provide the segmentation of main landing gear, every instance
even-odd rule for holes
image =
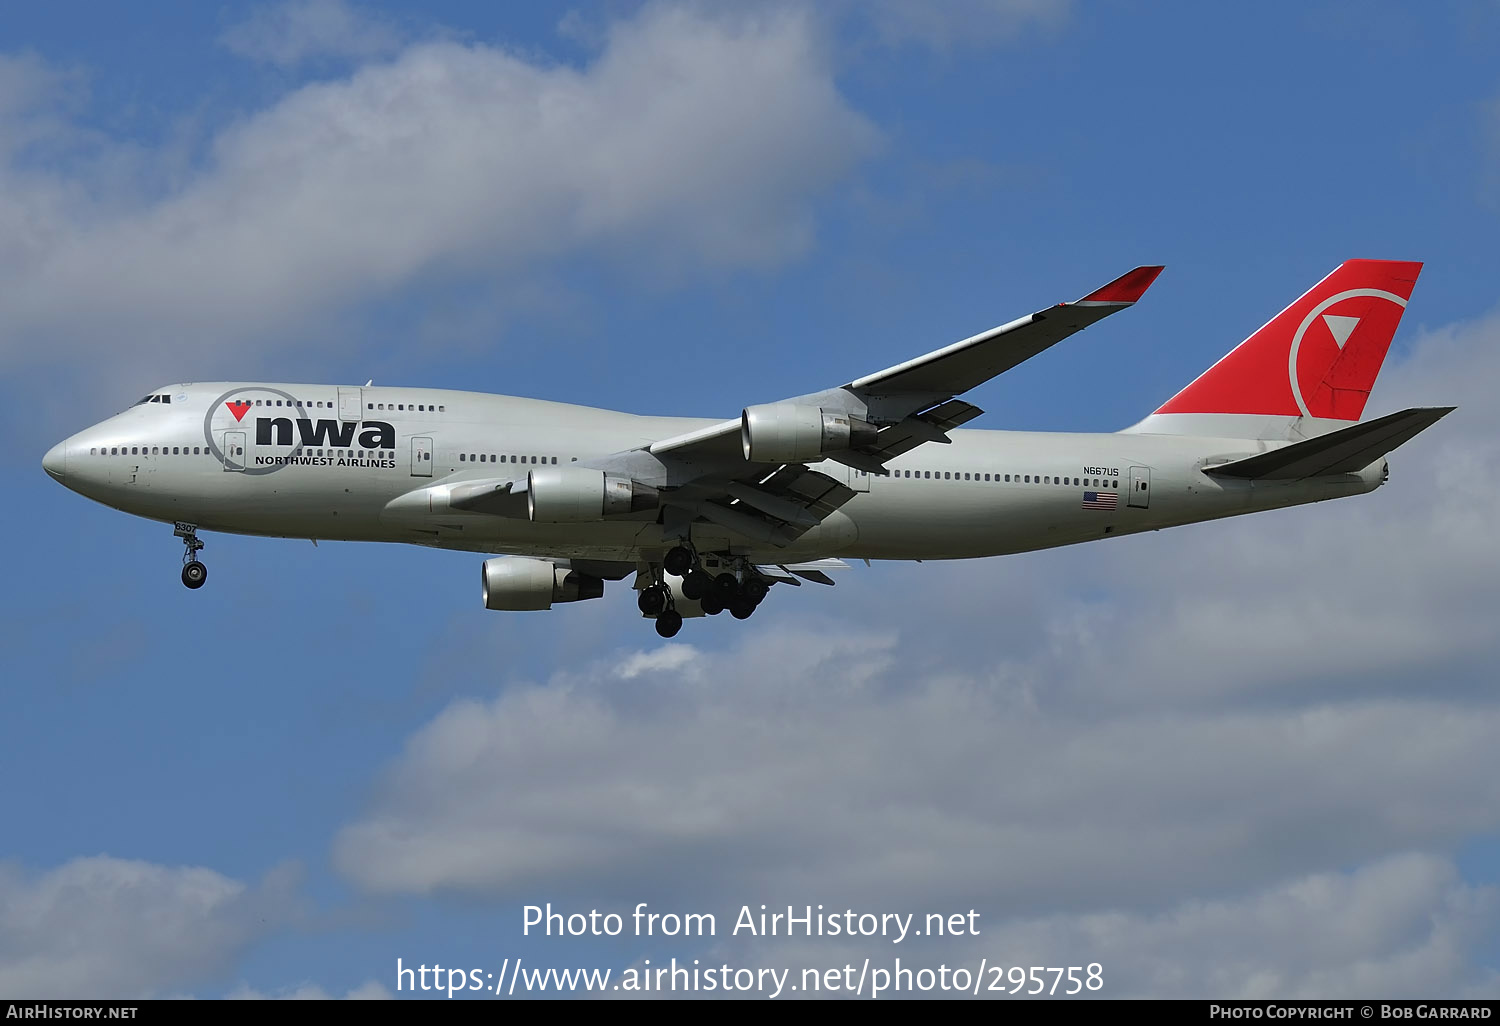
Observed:
[[[684,577],[698,560],[693,550],[683,545],[676,545],[666,553],[662,564],[665,571],[673,576]]]
[[[683,621],[682,615],[674,609],[669,609],[656,616],[656,632],[663,638],[672,638],[680,631]]]
[[[640,590],[638,597],[638,606],[643,616],[655,618],[656,631],[662,638],[671,638],[680,631],[683,617],[673,607],[671,591],[658,574],[652,584]],[[693,555],[689,551],[688,556],[690,561]],[[672,551],[686,551],[679,548]]]
[[[664,638],[674,637],[681,629],[684,616],[675,606],[673,587],[664,582],[663,573],[679,578],[678,599],[696,603],[704,615],[717,615],[727,610],[737,619],[748,619],[770,591],[770,583],[741,558],[710,553],[705,560],[686,544],[674,546],[666,552],[652,582],[638,593],[638,606],[643,616],[655,618],[657,633]]]
[[[174,535],[182,539],[185,547],[181,577],[183,584],[190,589],[196,590],[204,585],[207,575],[207,567],[197,559],[197,552],[204,548],[206,544],[197,537],[195,525],[178,522],[174,526]]]

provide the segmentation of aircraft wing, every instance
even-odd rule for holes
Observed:
[[[1063,303],[1004,324],[925,355],[826,390],[770,404],[745,408],[741,416],[585,464],[665,489],[662,503],[689,521],[700,517],[756,541],[784,545],[818,524],[857,492],[844,482],[847,471],[828,472],[808,466],[828,460],[874,475],[885,474],[884,463],[927,442],[948,443],[947,432],[981,415],[981,409],[955,397],[1021,363],[1084,328],[1138,301],[1163,268],[1143,265],[1072,303]],[[757,448],[759,437],[770,437],[772,445]]]
[[[1142,266],[1131,271],[1073,303],[1062,303],[832,389],[787,400],[785,404],[856,417],[877,429],[875,437],[845,449],[826,452],[819,456],[878,473],[885,462],[927,441],[946,442],[946,431],[980,415],[983,411],[954,397],[1016,366],[1080,330],[1136,302],[1161,272],[1161,266]],[[741,450],[744,416],[651,444],[650,453],[686,464],[717,465],[750,458]]]

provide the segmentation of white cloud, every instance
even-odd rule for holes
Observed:
[[[290,67],[318,58],[370,59],[393,53],[401,44],[401,33],[386,20],[356,9],[342,0],[289,0],[283,3],[259,7],[244,21],[224,31],[220,41],[235,54],[285,67]]]
[[[1017,924],[990,940],[1019,958],[1029,945],[1052,951],[1090,951],[1109,971],[1114,983],[1108,993],[1146,996],[1160,993],[1252,999],[1381,996],[1427,997],[1437,994],[1477,994],[1497,981],[1493,970],[1475,969],[1472,956],[1500,921],[1494,889],[1464,885],[1449,861],[1429,855],[1405,854],[1382,859],[1349,873],[1319,873],[1292,880],[1245,897],[1182,904],[1161,915],[1102,914]]]
[[[29,875],[12,866],[0,866],[0,993],[33,997],[143,997],[223,972],[252,940],[286,923],[294,911],[287,872],[276,872],[255,889],[205,868],[165,866],[146,862],[100,856],[75,859],[40,875]]]
[[[439,41],[411,44],[387,62],[360,67],[344,78],[302,86],[271,106],[217,132],[200,167],[149,169],[150,159],[123,143],[95,146],[88,157],[36,166],[34,140],[0,164],[0,360],[76,360],[81,352],[153,365],[189,355],[201,367],[217,347],[252,338],[258,353],[297,342],[297,331],[431,276],[522,285],[554,260],[582,254],[612,258],[642,274],[692,273],[703,267],[766,267],[801,254],[813,241],[812,198],[845,175],[875,143],[875,131],[839,94],[809,18],[786,10],[759,10],[713,17],[685,8],[653,7],[610,27],[602,53],[583,69],[535,61],[495,46]],[[24,118],[15,112],[0,121],[0,140],[16,133]]]
[[[631,680],[643,674],[682,669],[699,657],[698,651],[691,646],[679,644],[668,644],[648,652],[636,652],[621,662],[617,671],[620,678],[624,680]]]
[[[225,995],[227,1000],[329,1000],[333,997],[322,986],[312,983],[304,983],[293,988],[270,994],[242,984]],[[368,980],[346,992],[342,997],[347,1000],[375,1000],[392,999],[392,993],[376,980]]]
[[[1500,765],[1489,740],[1500,727],[1500,711],[1368,698],[1342,706],[1143,715],[1028,708],[1011,673],[956,671],[923,680],[902,663],[896,637],[780,627],[751,636],[744,645],[625,683],[617,673],[561,674],[544,687],[513,687],[491,702],[457,702],[414,737],[371,813],[340,835],[337,863],[360,884],[380,891],[521,893],[564,876],[610,888],[663,877],[688,890],[704,879],[692,866],[713,866],[714,879],[810,899],[838,880],[840,894],[916,899],[936,889],[954,898],[978,893],[1003,909],[1084,907],[1128,893],[1142,902],[1363,859],[1500,825],[1500,777],[1475,768]],[[994,875],[998,852],[1004,852],[1006,873]]]
[[[981,996],[998,997],[988,987],[1035,989],[1026,971],[1029,966],[1080,966],[1080,981],[1096,963],[1102,983],[1095,993],[1104,997],[1190,997],[1236,999],[1366,997],[1485,997],[1494,992],[1500,973],[1475,965],[1474,955],[1500,922],[1495,888],[1465,885],[1449,860],[1428,854],[1399,853],[1346,872],[1313,873],[1224,898],[1177,902],[1158,912],[1099,912],[1008,919],[979,918],[977,936],[929,937],[913,932],[897,946],[885,941],[795,937],[746,940],[721,934],[703,961],[794,969],[793,982],[804,968],[857,967],[869,956],[872,968],[890,968],[898,956],[904,967],[976,971],[982,959],[1004,971],[981,977]],[[1041,985],[1066,993],[1070,986],[1067,976],[1043,972]],[[911,926],[921,931],[925,921],[918,915]]]
[[[1052,920],[1114,931],[1163,992],[1203,992],[1168,978],[1174,953],[1199,951],[1198,970],[1212,958],[1211,927],[1246,950],[1213,984],[1215,992],[1351,993],[1378,972],[1444,989],[1467,974],[1453,964],[1474,958],[1473,931],[1496,922],[1493,895],[1454,880],[1441,857],[1402,860],[1400,852],[1449,852],[1469,837],[1500,830],[1500,703],[1493,692],[1500,543],[1486,519],[1500,501],[1500,412],[1486,398],[1500,367],[1500,315],[1424,335],[1410,360],[1389,370],[1372,413],[1411,404],[1460,404],[1460,411],[1392,456],[1392,483],[1368,497],[1004,561],[878,570],[840,584],[836,619],[791,618],[816,597],[778,594],[729,649],[670,645],[559,673],[542,685],[514,683],[491,699],[458,701],[415,734],[364,814],[339,834],[335,862],[356,883],[375,892],[460,892],[513,900],[567,885],[589,895],[665,894],[675,901],[861,902],[916,909],[957,902],[1021,924]],[[1258,907],[1337,905],[1345,922],[1380,913],[1415,923],[1423,906],[1439,925],[1421,937],[1395,929],[1374,950],[1256,976],[1252,964],[1273,933],[1239,922],[1250,890]],[[1395,911],[1373,896],[1391,878],[1417,896]],[[1204,938],[1189,945],[1172,939],[1195,923]]]

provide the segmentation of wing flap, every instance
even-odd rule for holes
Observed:
[[[1203,468],[1207,474],[1256,480],[1294,480],[1334,474],[1356,473],[1434,424],[1456,407],[1412,408],[1229,463]]]
[[[830,514],[852,498],[856,492],[845,484],[801,464],[790,464],[780,467],[760,480],[699,481],[677,490],[666,502],[752,540],[783,547],[821,523]]]

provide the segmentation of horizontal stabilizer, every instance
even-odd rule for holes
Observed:
[[[1412,438],[1451,412],[1455,407],[1413,408],[1229,463],[1204,468],[1204,472],[1217,476],[1250,479],[1293,480],[1326,475],[1356,473]]]

